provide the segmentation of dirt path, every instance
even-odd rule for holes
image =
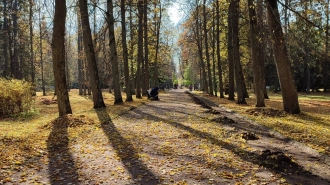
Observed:
[[[280,137],[257,125],[252,126],[249,122],[231,112],[199,98],[193,98],[182,90],[172,90],[160,95],[160,101],[151,101],[111,121],[105,109],[97,111],[98,118],[102,124],[86,127],[75,138],[69,140],[67,135],[73,130],[78,128],[62,128],[53,129],[48,139],[48,149],[39,159],[40,163],[34,167],[25,168],[14,172],[11,176],[11,184],[121,184],[140,184],[144,185],[165,184],[284,184],[329,184],[329,169],[324,163],[326,159],[322,159],[311,150],[301,150],[306,148]],[[246,141],[241,135],[252,131],[258,134],[260,140]],[[60,144],[52,136],[60,131],[63,133]],[[278,149],[282,149],[284,154],[273,152]],[[287,158],[286,154],[290,154],[293,158]],[[195,102],[203,103],[203,107]],[[234,120],[231,125],[228,120]]]

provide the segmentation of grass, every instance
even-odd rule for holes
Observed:
[[[218,97],[210,96],[196,92],[197,93],[217,103],[235,111],[259,123],[280,133],[285,136],[300,142],[302,142],[322,153],[330,154],[330,148],[329,150],[330,142],[330,93],[300,93],[299,96],[299,101],[301,112],[302,113],[294,115],[286,114],[286,116],[266,116],[259,113],[252,114],[250,110],[255,110],[255,97],[253,93],[250,93],[250,98],[246,99],[248,105],[240,105],[228,100],[227,98],[221,99]],[[283,104],[281,94],[269,93],[270,99],[265,100],[266,107],[262,109],[275,109],[280,111],[283,110]]]

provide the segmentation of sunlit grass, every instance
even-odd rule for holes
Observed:
[[[330,144],[330,94],[321,92],[308,94],[304,93],[299,93],[299,101],[301,113],[296,115],[292,115],[288,114],[284,117],[269,117],[261,115],[251,115],[248,110],[255,108],[255,97],[253,93],[250,93],[250,98],[246,99],[248,105],[239,105],[234,101],[230,101],[226,98],[221,99],[217,97],[205,95],[200,92],[194,92],[205,97],[217,103],[235,111],[243,115],[284,135],[285,136],[304,143],[316,149],[320,152],[330,154],[329,148]],[[283,107],[281,94],[277,93],[268,93],[270,99],[265,100],[266,108],[274,108],[279,110],[283,110]]]

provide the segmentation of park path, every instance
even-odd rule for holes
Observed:
[[[274,158],[286,156],[271,152],[285,144],[284,153],[290,152],[294,146],[280,137],[269,137],[268,131],[256,124],[254,128],[246,125],[251,123],[233,112],[217,106],[213,103],[193,95],[186,93],[184,89],[175,89],[159,94],[160,101],[149,101],[145,104],[130,111],[114,119],[110,119],[106,110],[95,111],[101,124],[86,128],[73,140],[66,139],[67,144],[56,151],[49,149],[48,154],[45,158],[44,164],[40,164],[38,169],[28,169],[23,173],[32,175],[24,181],[16,184],[31,184],[35,183],[44,184],[117,184],[121,185],[136,184],[149,185],[164,184],[199,185],[206,184],[303,184],[313,184],[322,185],[330,184],[329,180],[324,180],[324,174],[307,168],[307,163],[300,163],[302,156],[292,156],[294,160],[275,160]],[[259,140],[253,141],[247,141],[242,138],[242,133],[259,130]],[[304,154],[312,159],[317,158],[314,153],[306,150]],[[23,171],[13,175],[13,180],[22,178]],[[319,165],[321,170],[325,167],[319,160],[315,160],[313,164]],[[229,124],[225,121],[233,120],[236,124]],[[67,133],[79,128],[68,128]],[[270,154],[264,151],[271,149]],[[298,158],[298,163],[294,162]]]

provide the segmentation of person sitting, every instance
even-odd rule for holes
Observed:
[[[159,100],[158,95],[159,86],[158,88],[157,86],[152,89],[150,90],[147,90],[148,99]]]

